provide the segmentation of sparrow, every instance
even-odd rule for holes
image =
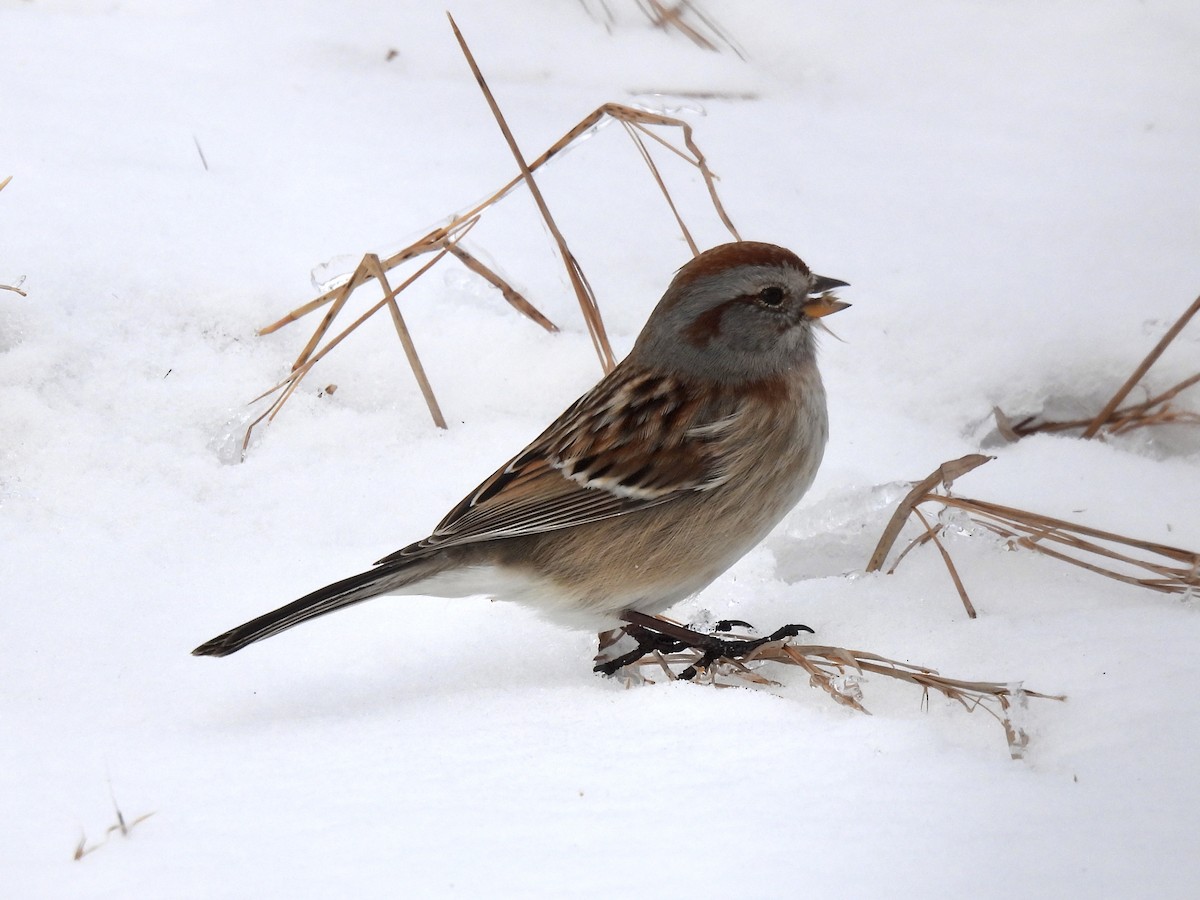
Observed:
[[[808,490],[820,465],[828,435],[826,396],[816,363],[815,328],[820,318],[848,307],[831,293],[848,283],[815,274],[791,251],[769,243],[739,241],[707,249],[678,270],[626,358],[531,442],[455,506],[428,536],[379,560],[371,569],[328,585],[209,640],[192,651],[195,656],[225,656],[315,617],[385,594],[461,597],[480,595],[518,602],[566,625],[601,630],[621,621],[644,621],[702,590],[763,539]]]

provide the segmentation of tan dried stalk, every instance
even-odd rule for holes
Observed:
[[[1115,435],[1139,428],[1161,425],[1200,425],[1200,413],[1176,408],[1172,402],[1179,394],[1200,382],[1200,371],[1168,389],[1141,402],[1122,407],[1122,403],[1193,317],[1200,312],[1200,296],[1198,296],[1134,370],[1118,390],[1095,416],[1085,419],[1052,422],[1033,415],[1014,421],[998,408],[993,409],[998,432],[1007,440],[1015,441],[1027,435],[1044,432],[1053,433],[1082,429],[1082,438],[1090,439],[1100,434]]]
[[[89,845],[87,841],[86,834],[81,832],[80,838],[74,850],[73,858],[76,862],[105,844],[111,836],[118,833],[127,838],[135,827],[155,814],[151,812],[140,815],[127,822],[117,803],[115,795],[111,795],[111,785],[110,793],[117,822],[107,828],[102,838],[98,841]]]
[[[242,455],[244,459],[255,427],[263,422],[273,420],[303,379],[319,361],[337,346],[351,333],[369,318],[384,307],[395,303],[395,297],[435,265],[450,251],[445,247],[395,289],[385,288],[384,297],[333,338],[320,351],[315,351],[316,341],[311,341],[297,361],[288,377],[254,399],[252,404],[273,394],[278,394],[270,407],[251,422],[245,432],[242,445]],[[346,286],[349,292],[351,286],[365,278],[365,273],[372,271],[377,265],[382,270],[377,257],[370,253],[360,264]],[[332,316],[327,316],[319,329],[322,336],[332,321]],[[431,407],[436,422],[441,415],[434,401]],[[424,374],[418,363],[413,371],[419,371],[418,382],[422,381]],[[422,386],[423,392],[428,386],[427,379]],[[427,401],[433,396],[430,390]]]
[[[717,179],[695,141],[691,125],[684,120],[618,104],[604,104],[582,119],[541,155],[527,165],[530,171],[535,172],[567,147],[608,120],[633,124],[642,134],[651,138],[697,169],[704,181],[716,214],[735,240],[741,239],[719,198],[715,183]],[[388,271],[422,254],[441,249],[446,242],[457,242],[488,208],[496,204],[523,181],[523,175],[518,175],[488,197],[461,213],[455,214],[449,222],[381,261],[384,270]],[[332,288],[290,312],[279,320],[259,330],[260,335],[269,334],[336,300],[346,289],[346,283]],[[684,146],[682,150],[650,130],[651,127],[679,128]],[[538,322],[549,330],[558,330],[543,317]],[[520,310],[531,318],[536,311],[529,306]],[[664,195],[669,205],[674,205],[664,186]]]
[[[963,511],[970,522],[1004,538],[1014,545],[1122,582],[1169,594],[1191,595],[1200,590],[1200,553],[1129,537],[1030,511],[950,494],[953,480],[993,458],[974,454],[940,465],[930,476],[915,485],[897,507],[866,566],[868,572],[881,570],[909,515],[915,515],[925,524],[925,531],[909,542],[889,571],[893,571],[912,548],[936,538],[943,525],[931,526],[918,507],[926,502]],[[936,542],[970,616],[974,617],[974,610],[948,553],[940,542]],[[945,493],[937,493],[939,483]]]
[[[23,297],[27,296],[26,292],[20,288],[21,279],[16,285],[12,285],[0,284],[0,290],[7,290],[18,294]],[[0,181],[0,190],[2,190],[12,181],[12,176],[7,176]]]
[[[523,179],[555,241],[565,265],[595,348],[605,373],[610,371],[617,365],[593,290],[555,221],[526,161],[475,59],[452,16],[447,13],[453,33],[483,94],[521,173]]]
[[[324,307],[329,307],[295,362],[290,376],[255,399],[279,393],[269,409],[250,423],[243,438],[243,458],[256,426],[274,419],[311,366],[369,317],[387,306],[396,320],[399,310],[394,297],[448,254],[500,290],[507,303],[551,333],[559,328],[500,276],[459,245],[484,212],[521,184],[535,186],[531,174],[578,139],[609,121],[621,122],[630,133],[694,254],[699,252],[642,138],[650,138],[698,170],[703,179],[716,214],[736,241],[741,239],[716,192],[716,178],[696,144],[691,126],[684,120],[616,104],[605,104],[584,118],[537,158],[523,166],[518,160],[522,173],[480,202],[385,259],[368,253],[348,279],[259,330],[259,335],[266,335]],[[383,283],[385,273],[422,255],[433,253],[435,258],[394,290],[384,287],[385,296],[318,352],[335,319],[344,309],[353,293],[372,281]],[[582,286],[581,305],[603,367],[608,371],[615,362],[598,310],[584,275],[563,241],[561,245],[572,281]],[[404,348],[435,422],[442,428],[445,423],[410,341]],[[650,129],[655,128],[679,128],[681,135],[682,149]],[[562,237],[550,218],[547,223],[557,240]]]
[[[447,425],[435,397],[395,298],[396,294],[391,288],[378,256],[374,254],[369,254],[364,258],[368,271],[376,277],[382,287],[393,322],[407,359],[417,381],[435,424],[439,428],[446,429]],[[452,244],[448,249],[453,254],[454,249]]]
[[[950,555],[942,542],[938,537],[938,527],[931,524],[917,507],[912,510],[925,528],[922,540],[926,537],[934,543],[940,554],[963,604],[968,617],[973,619],[977,617],[977,612],[972,603]]]
[[[1116,580],[1164,593],[1185,595],[1200,590],[1200,553],[1153,542],[1128,537],[1028,511],[968,498],[945,496],[937,499],[945,506],[966,510],[970,520],[1007,539],[1013,544]]]
[[[721,658],[701,671],[694,681],[719,687],[728,687],[746,684],[775,688],[779,683],[763,675],[763,664],[772,663],[798,667],[808,673],[811,686],[824,690],[836,702],[869,715],[863,701],[860,678],[867,674],[889,677],[921,688],[925,705],[931,690],[959,703],[968,711],[982,709],[1002,724],[1012,758],[1020,758],[1028,745],[1029,737],[1022,724],[1021,715],[1029,698],[1065,700],[1063,695],[1050,695],[1024,689],[1020,683],[970,681],[945,677],[931,668],[903,662],[865,651],[829,646],[801,644],[789,639],[766,643],[740,658]],[[703,655],[698,649],[666,654],[653,652],[627,665],[624,670],[629,680],[652,681],[649,676],[661,671],[669,680],[676,680],[679,672],[697,663]]]
[[[1172,326],[1159,342],[1143,360],[1121,387],[1084,431],[1083,436],[1086,440],[1094,437],[1101,427],[1106,424],[1121,402],[1141,379],[1195,314],[1200,311],[1200,296],[1197,297],[1191,305]]]
[[[956,479],[995,458],[980,454],[969,454],[958,459],[942,463],[926,478],[916,483],[897,508],[885,529],[866,567],[867,572],[879,571],[913,509],[922,501],[937,496],[934,492],[939,482],[947,492]]]
[[[651,173],[658,187],[663,194],[670,210],[688,245],[694,256],[699,255],[700,251],[698,246],[692,237],[670,194],[655,162],[641,136],[645,129],[628,121],[622,121],[622,125],[638,150]]]
[[[746,58],[742,50],[715,21],[689,0],[685,0],[669,5],[659,0],[636,0],[638,7],[654,26],[666,30],[673,29],[681,33],[699,47],[715,52],[719,50],[718,42],[722,43],[734,52],[741,60]],[[698,24],[692,24],[693,18]]]

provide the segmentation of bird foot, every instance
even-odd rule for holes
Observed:
[[[720,620],[706,633],[656,617],[627,610],[621,617],[627,624],[621,628],[603,633],[594,671],[610,676],[632,667],[652,662],[667,668],[665,656],[690,652],[689,665],[677,674],[667,669],[673,679],[691,680],[720,663],[729,663],[739,666],[751,661],[753,652],[769,643],[786,640],[803,632],[814,633],[808,626],[796,624],[787,625],[764,637],[720,637],[737,629],[753,630],[752,626],[741,620]],[[616,645],[625,638],[633,639],[635,648],[609,659],[606,651],[613,652]]]

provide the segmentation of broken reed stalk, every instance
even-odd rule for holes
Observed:
[[[675,29],[701,48],[715,52],[719,51],[716,39],[725,44],[741,59],[746,60],[745,54],[720,26],[689,0],[681,0],[670,7],[660,0],[637,0],[637,5],[654,26],[664,30]],[[689,14],[699,20],[701,28],[694,26],[685,19]],[[707,36],[702,29],[706,29],[713,38]]]
[[[879,570],[899,535],[909,515],[916,505],[931,496],[937,496],[932,492],[940,482],[947,491],[956,479],[995,458],[980,454],[969,454],[958,459],[943,463],[924,479],[916,483],[897,508],[885,529],[869,561],[865,571],[872,572]]]
[[[1153,542],[1132,538],[1035,513],[974,499],[941,495],[936,500],[946,506],[965,510],[973,521],[1017,545],[1122,582],[1169,594],[1186,594],[1200,589],[1200,553]],[[1096,541],[1138,551],[1142,556],[1135,556]],[[1119,564],[1119,569],[1097,562],[1094,558]],[[1046,545],[1051,544],[1073,551],[1075,555]],[[1147,573],[1139,577],[1121,569]]]
[[[550,211],[527,163],[475,59],[451,14],[446,13],[456,39],[515,160],[526,185],[555,241],[580,306],[591,337],[605,374],[615,368],[616,362],[599,310],[595,295],[577,260],[570,250]]]
[[[76,862],[103,846],[113,834],[119,833],[124,837],[128,837],[135,827],[155,814],[153,811],[138,816],[127,822],[117,802],[110,785],[110,793],[117,822],[107,828],[102,838],[94,844],[88,845],[86,835],[83,831],[73,853],[73,858]]]
[[[1025,436],[1041,432],[1054,433],[1081,429],[1083,439],[1092,439],[1101,433],[1115,435],[1138,428],[1156,425],[1179,424],[1200,425],[1200,413],[1174,408],[1170,403],[1177,395],[1200,382],[1200,371],[1164,391],[1144,401],[1121,407],[1122,403],[1167,348],[1200,310],[1200,295],[1168,330],[1096,416],[1085,419],[1062,421],[1041,421],[1038,416],[1029,416],[1014,422],[998,408],[992,408],[998,431],[1006,440],[1014,442]]]
[[[383,298],[361,315],[349,326],[333,338],[321,349],[309,355],[303,355],[293,368],[289,376],[251,401],[256,402],[278,392],[278,395],[269,407],[249,424],[244,435],[242,445],[242,457],[246,454],[254,428],[262,422],[274,419],[288,399],[315,364],[337,346],[360,325],[390,302],[395,303],[394,298],[442,259],[450,250],[442,249],[411,276],[394,289],[386,290]],[[370,261],[366,257],[356,270],[355,275],[370,268]],[[431,410],[437,420],[441,414],[434,401]],[[347,286],[354,283],[356,277],[352,277]]]
[[[648,150],[638,129],[626,121],[622,125],[638,150],[651,173],[657,185],[664,196],[669,208],[687,243],[694,256],[698,256],[700,251],[670,195],[659,170]]]
[[[546,330],[555,333],[559,328],[502,278],[459,245],[484,212],[526,180],[523,172],[486,198],[385,259],[364,257],[349,278],[258,331],[259,336],[269,334],[323,307],[331,306],[293,364],[291,376],[255,399],[261,399],[277,391],[284,391],[267,411],[249,424],[242,443],[244,457],[254,430],[260,423],[272,421],[312,365],[334,346],[326,345],[318,354],[317,349],[355,291],[393,269],[424,254],[435,253],[434,263],[449,253],[470,270],[497,288],[511,306]],[[585,117],[525,168],[532,173],[578,139],[609,121],[617,121],[644,137],[649,137],[698,170],[703,179],[716,214],[736,241],[741,239],[720,200],[716,187],[716,179],[694,139],[692,128],[686,121],[617,104],[604,104]],[[652,174],[694,254],[698,251],[661,177],[657,174],[644,143],[638,142],[639,152],[652,168]],[[654,127],[679,128],[684,149],[677,147],[650,129]],[[339,336],[338,341],[376,312],[389,305],[386,300],[372,307]],[[431,390],[425,398],[436,423],[439,416]],[[393,293],[397,294],[415,280],[409,278]],[[418,277],[432,267],[426,264],[417,273]],[[420,384],[424,375],[416,375]]]
[[[779,683],[762,675],[762,664],[773,663],[798,667],[809,674],[810,685],[822,689],[836,702],[867,714],[858,678],[866,673],[892,678],[922,688],[924,704],[932,690],[960,704],[968,711],[982,709],[1002,724],[1012,758],[1021,758],[1028,744],[1029,738],[1020,719],[1028,698],[1066,700],[1063,695],[1051,695],[1024,689],[1020,683],[970,681],[945,677],[933,669],[892,659],[873,653],[839,647],[803,644],[787,639],[764,644],[738,659],[722,658],[703,669],[694,681],[719,687],[728,687],[743,683],[775,688]],[[625,674],[650,683],[653,679],[637,670],[661,671],[669,681],[702,658],[702,651],[690,649],[674,653],[652,652],[625,666]]]
[[[1083,433],[1085,439],[1091,439],[1106,422],[1122,401],[1146,373],[1195,314],[1200,311],[1200,295],[1173,325],[1134,371],[1127,380],[1105,406]]]
[[[1011,546],[1024,548],[1115,580],[1164,593],[1188,596],[1200,590],[1200,553],[1129,537],[1030,511],[949,494],[953,480],[993,458],[974,453],[941,465],[930,476],[915,485],[897,507],[867,564],[866,572],[880,571],[910,514],[923,521],[926,530],[911,541],[890,569],[892,573],[910,549],[932,539],[937,545],[971,618],[975,612],[948,553],[936,536],[946,526],[930,524],[918,508],[924,502],[964,511],[970,522],[1006,539]],[[936,492],[939,482],[946,493]]]
[[[17,285],[10,285],[0,284],[0,290],[7,290],[18,294],[23,297],[28,296],[26,292],[19,287],[22,279],[19,279]],[[0,190],[3,190],[12,180],[11,174],[0,180]]]
[[[1107,416],[1103,429],[1105,435],[1117,435],[1136,429],[1159,425],[1200,425],[1200,413],[1174,408],[1170,403],[1177,395],[1200,382],[1200,371],[1159,394],[1142,401],[1115,410]],[[1009,441],[1014,442],[1027,435],[1038,433],[1056,433],[1086,428],[1095,418],[1059,421],[1039,421],[1036,415],[1012,422],[999,408],[994,408],[993,413],[999,433]]]
[[[365,258],[370,272],[375,275],[381,286],[396,330],[409,364],[417,380],[420,389],[436,426],[442,429],[448,428],[446,422],[434,395],[423,366],[418,356],[410,334],[395,298],[396,294],[391,288],[378,256],[374,254],[368,254]]]
[[[271,406],[248,425],[242,443],[243,459],[256,426],[273,420],[312,366],[369,317],[387,305],[408,360],[437,427],[447,427],[400,312],[396,296],[448,254],[498,289],[510,305],[548,331],[556,332],[559,328],[502,278],[458,244],[487,210],[520,184],[527,185],[563,257],[602,367],[607,372],[616,364],[594,294],[577,260],[568,248],[533,177],[532,173],[580,137],[611,120],[622,122],[647,165],[694,255],[699,252],[642,138],[651,138],[700,171],[717,215],[736,241],[741,239],[718,197],[714,176],[695,141],[690,124],[682,120],[617,104],[604,104],[585,117],[535,160],[526,162],[462,35],[450,16],[451,26],[516,161],[521,173],[484,200],[383,260],[375,254],[366,254],[349,278],[258,331],[260,335],[268,334],[326,306],[330,306],[292,366],[291,375],[258,397],[256,401],[279,392]],[[371,280],[381,284],[385,297],[322,347],[335,319],[343,312],[352,294]],[[392,291],[385,273],[428,252],[435,258]],[[680,128],[683,150],[651,130],[651,126]]]
[[[938,527],[931,524],[926,518],[919,508],[914,507],[913,512],[925,528],[925,534],[935,545],[945,564],[969,618],[973,619],[977,617],[977,612],[968,594],[949,553],[938,536]]]
[[[634,123],[640,132],[653,139],[696,168],[700,173],[719,219],[736,241],[741,238],[720,200],[716,187],[716,177],[707,164],[707,160],[695,142],[691,125],[684,120],[612,103],[601,106],[583,118],[540,156],[528,164],[530,171],[536,171],[585,134],[599,127],[607,120]],[[464,227],[474,224],[485,210],[501,200],[524,180],[518,175],[492,194],[464,212],[454,215],[449,222],[381,261],[384,270],[388,271],[422,254],[439,248],[446,242],[460,240],[465,233]],[[334,287],[290,312],[282,318],[258,330],[259,335],[269,334],[334,301],[346,287],[344,283]],[[645,126],[673,127],[680,129],[685,153]],[[531,305],[520,310],[527,315],[536,312]],[[558,329],[540,322],[548,331]]]
[[[481,277],[500,291],[505,300],[513,307],[551,333],[558,332],[558,327],[531,304],[518,292],[477,258],[465,250],[457,242],[444,242],[446,249],[468,269]]]
[[[457,242],[463,239],[481,218],[480,211],[488,204],[483,204],[470,212],[457,217],[447,225],[436,229],[380,263],[382,270],[387,272],[423,254],[445,250],[462,259],[467,267],[501,289],[502,294],[513,307],[548,331],[555,332],[559,329],[518,292],[476,258],[462,251],[456,252]],[[269,334],[330,303],[336,304],[355,290],[375,278],[373,274],[363,271],[361,266],[348,278],[312,300],[293,310],[279,320],[258,330],[260,337]],[[302,353],[296,365],[305,359],[307,353]],[[464,258],[469,256],[470,262],[466,262]]]

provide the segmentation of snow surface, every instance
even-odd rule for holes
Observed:
[[[309,321],[260,339],[254,331],[311,296],[310,270],[405,241],[507,181],[515,169],[436,3],[1,0],[0,103],[0,284],[26,277],[27,298],[0,290],[0,810],[0,893],[7,897],[524,896],[1194,897],[1200,800],[1200,619],[1194,606],[973,538],[950,543],[981,616],[969,622],[934,551],[915,551],[894,576],[859,574],[903,483],[981,445],[990,409],[1097,408],[1200,290],[1200,8],[1190,0],[851,3],[705,0],[748,57],[710,53],[649,27],[629,2],[607,0],[617,19],[606,28],[599,3],[457,0],[452,8],[527,154],[534,155],[602,101],[641,102],[688,116],[742,235],[789,245],[821,272],[853,283],[822,352],[834,433],[817,485],[763,546],[678,613],[810,624],[821,641],[1071,696],[1029,707],[1030,754],[1013,763],[995,721],[882,678],[865,681],[869,717],[835,705],[793,671],[775,693],[673,684],[625,690],[590,673],[594,636],[556,629],[525,610],[479,600],[408,599],[364,604],[221,660],[191,658],[195,644],[423,536],[449,507],[598,377],[599,369],[553,248],[526,195],[514,195],[469,238],[564,329],[552,336],[514,314],[490,287],[446,264],[404,301],[409,323],[451,427],[435,430],[383,317],[323,363],[240,465],[231,463],[250,398],[282,377],[309,334]],[[1188,548],[1200,548],[1200,434],[1180,428],[1106,444],[1043,436],[992,450],[1000,458],[960,482],[961,492]],[[618,351],[625,351],[687,249],[620,128],[606,128],[543,173],[542,188],[597,291]],[[697,178],[659,157],[702,244],[726,240]],[[1198,369],[1200,322],[1194,323],[1150,375],[1160,389]],[[154,815],[74,862],[76,842],[97,843],[115,821],[114,797],[126,820]]]

